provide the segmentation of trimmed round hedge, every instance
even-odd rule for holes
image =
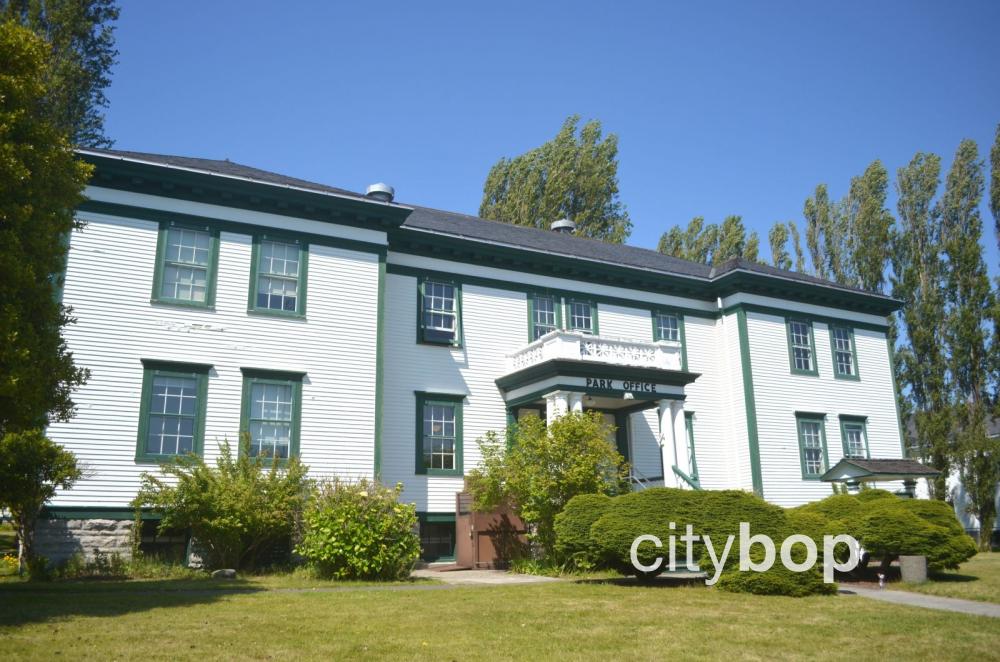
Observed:
[[[566,505],[563,511],[557,515],[554,521],[556,539],[555,550],[564,559],[572,561],[579,566],[592,565],[597,562],[597,549],[592,540],[590,532],[594,522],[606,513],[611,506],[612,498],[603,494],[584,494],[572,498]]]

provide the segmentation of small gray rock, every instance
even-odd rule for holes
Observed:
[[[221,569],[211,572],[211,579],[236,579],[236,571],[233,569]]]

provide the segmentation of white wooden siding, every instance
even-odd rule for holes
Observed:
[[[802,478],[795,411],[824,413],[829,465],[833,465],[843,457],[839,415],[866,416],[870,456],[881,458],[901,458],[901,449],[885,333],[855,328],[855,335],[860,381],[834,379],[829,332],[826,323],[813,323],[813,330],[819,376],[794,375],[790,373],[785,318],[774,315],[747,313],[757,415],[764,497],[771,502],[787,506],[823,498],[832,494],[831,484]]]
[[[155,471],[155,465],[135,463],[143,371],[142,358],[213,364],[209,374],[204,453],[209,460],[217,455],[217,440],[238,441],[243,367],[305,371],[300,442],[301,456],[315,478],[335,472],[349,476],[372,475],[373,455],[378,258],[375,254],[316,245],[310,248],[306,320],[247,314],[252,238],[243,234],[221,233],[215,311],[150,303],[158,228],[154,222],[94,214],[79,214],[89,222],[84,230],[72,235],[64,297],[79,321],[66,329],[66,339],[78,365],[91,369],[91,380],[73,396],[79,411],[71,422],[53,424],[48,430],[53,439],[75,452],[91,474],[72,489],[55,497],[54,505],[125,506],[134,497],[142,471]]]
[[[604,304],[598,304],[598,332],[600,336],[612,338],[620,338],[648,342],[652,342],[652,321],[650,309],[645,309]]]

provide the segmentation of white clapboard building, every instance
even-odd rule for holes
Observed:
[[[662,484],[692,489],[745,489],[786,507],[831,495],[831,484],[819,478],[842,459],[899,459],[903,452],[885,317],[900,306],[897,300],[743,260],[708,267],[641,249],[393,202],[390,188],[376,185],[367,196],[223,161],[87,149],[81,156],[97,167],[77,217],[87,225],[72,235],[62,297],[78,320],[65,333],[76,363],[91,370],[90,380],[76,394],[77,416],[47,431],[86,464],[88,477],[49,503],[40,543],[54,557],[97,547],[124,548],[140,477],[174,454],[190,452],[216,457],[219,442],[249,430],[253,452],[300,456],[314,476],[372,477],[405,485],[404,499],[417,504],[427,558],[446,558],[453,543],[456,495],[479,458],[477,439],[519,417],[596,409],[618,428],[614,442],[631,464],[636,488]]]

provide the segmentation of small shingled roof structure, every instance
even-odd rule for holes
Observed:
[[[873,459],[843,458],[837,464],[822,475],[820,479],[827,482],[841,482],[890,481],[897,480],[912,481],[918,478],[933,478],[939,476],[941,472],[917,461],[908,459]]]

